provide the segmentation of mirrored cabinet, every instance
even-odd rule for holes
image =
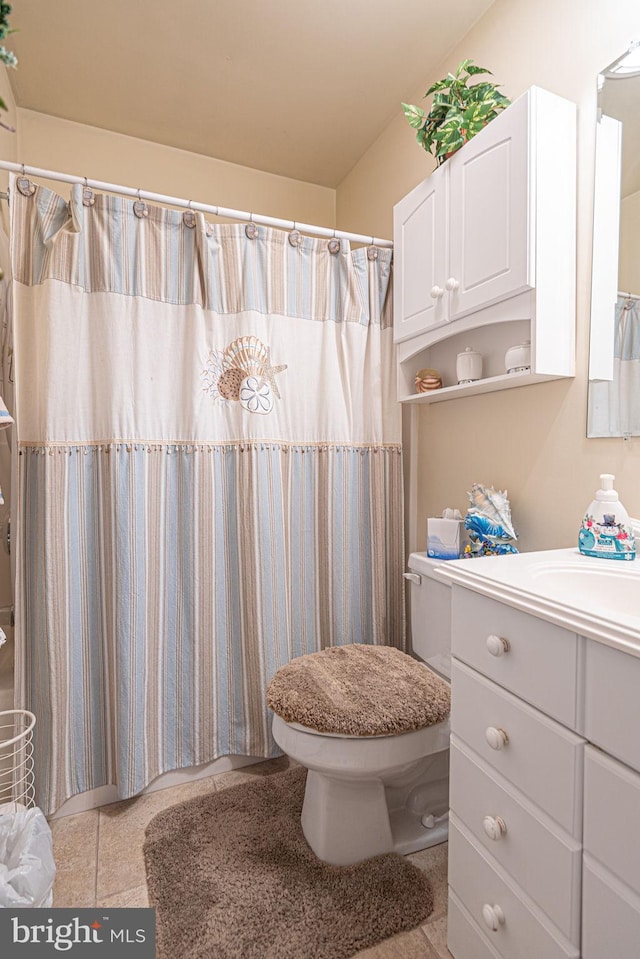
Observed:
[[[587,436],[592,437],[629,437],[640,434],[640,40],[597,76],[598,104],[595,175],[588,418]]]

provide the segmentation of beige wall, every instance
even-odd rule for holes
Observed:
[[[208,204],[333,227],[335,218],[335,190],[267,173],[239,165],[24,109],[18,108],[18,140],[19,162],[45,169],[72,174]],[[49,186],[62,192],[70,188],[52,182]]]
[[[416,407],[417,443],[413,451],[415,489],[410,490],[409,504],[413,501],[408,547],[425,549],[425,517],[438,514],[446,505],[466,510],[471,482],[478,482],[508,490],[521,548],[527,550],[570,546],[576,542],[578,524],[599,483],[600,472],[614,472],[621,499],[633,515],[640,516],[640,438],[593,440],[585,439],[596,91],[595,74],[623,52],[640,31],[640,6],[636,0],[498,0],[465,39],[417,91],[407,91],[406,100],[416,103],[430,84],[467,57],[492,70],[506,94],[513,99],[535,83],[578,104],[578,178],[577,377],[570,379]],[[393,204],[432,171],[433,161],[415,143],[413,131],[407,125],[398,106],[398,114],[337,190],[337,227],[391,237]]]
[[[577,525],[603,471],[615,472],[621,496],[631,513],[640,516],[640,440],[589,440],[585,439],[595,101],[595,74],[640,34],[640,8],[635,0],[535,0],[498,0],[464,40],[417,91],[407,91],[406,99],[417,103],[429,84],[468,55],[491,69],[512,99],[535,83],[575,101],[579,108],[577,376],[573,379],[413,408],[416,421],[411,461],[419,479],[410,493],[410,546],[424,548],[425,519],[450,504],[465,510],[470,483],[477,481],[508,489],[524,549],[565,546],[575,542]],[[16,110],[19,130],[17,136],[0,131],[0,152],[4,158],[202,201],[390,238],[393,204],[432,170],[434,161],[420,149],[400,112],[335,191],[21,109]],[[12,101],[4,75],[0,92]]]

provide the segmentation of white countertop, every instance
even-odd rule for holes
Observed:
[[[576,548],[499,556],[491,556],[442,562],[433,572],[453,584],[463,586],[571,630],[579,634],[640,657],[640,559],[629,561],[595,559],[582,554]]]

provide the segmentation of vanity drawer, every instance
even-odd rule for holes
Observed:
[[[469,829],[477,843],[502,866],[572,942],[579,942],[580,916],[580,879],[582,855],[581,844],[555,827],[555,832],[545,826],[534,808],[522,801],[488,774],[454,737],[451,746],[450,765],[452,809],[458,819]],[[490,832],[485,831],[485,817],[490,817],[486,824]],[[504,831],[494,828],[503,825]]]
[[[556,959],[577,958],[579,954],[577,948],[565,940],[560,933],[554,934],[551,925],[531,901],[527,899],[507,875],[489,860],[463,825],[453,814],[451,818],[449,834],[449,884],[453,893],[504,959]],[[497,929],[490,928],[491,915],[486,915],[488,906],[495,916],[500,909],[505,922],[496,921]],[[469,959],[476,959],[472,952]]]
[[[452,692],[451,731],[487,763],[543,810],[576,839],[581,837],[582,777],[584,740],[458,661],[454,659],[452,663]],[[508,739],[502,746],[503,733]]]
[[[640,817],[640,775],[588,745],[585,750],[584,833],[584,849],[606,867],[633,890],[636,894],[640,895],[640,829],[638,824]]]
[[[640,955],[640,899],[620,883],[597,863],[585,854],[583,872],[582,959],[633,959]]]
[[[456,959],[500,959],[500,955],[495,949],[485,938],[483,933],[479,931],[453,891],[449,889],[447,916],[447,943],[449,951]]]
[[[589,640],[586,649],[585,702],[585,735],[592,742],[636,769],[640,771],[640,693],[640,658],[601,643]]]
[[[572,729],[576,729],[577,675],[578,637],[572,632],[465,588],[454,585],[452,611],[452,655],[472,666],[484,675],[541,709]],[[508,650],[500,641],[506,640]]]

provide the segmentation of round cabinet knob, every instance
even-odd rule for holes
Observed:
[[[500,816],[495,817],[488,815],[483,818],[483,827],[486,835],[493,841],[498,841],[506,834],[507,830],[506,824]]]
[[[492,749],[496,750],[500,750],[508,744],[509,740],[507,734],[503,729],[491,726],[486,729],[485,734],[487,742]]]
[[[501,925],[505,924],[505,916],[501,907],[496,904],[492,905],[488,904],[484,904],[482,908],[482,913],[483,919],[488,928],[493,931],[497,931]]]
[[[502,656],[510,650],[510,644],[508,640],[495,634],[490,634],[486,639],[486,648],[490,654],[496,657]]]
[[[441,298],[444,294],[444,290],[440,287],[436,285],[431,288],[430,294],[433,299],[437,299]]]
[[[450,277],[446,282],[445,286],[448,291],[453,292],[458,291],[460,283],[454,277]]]

